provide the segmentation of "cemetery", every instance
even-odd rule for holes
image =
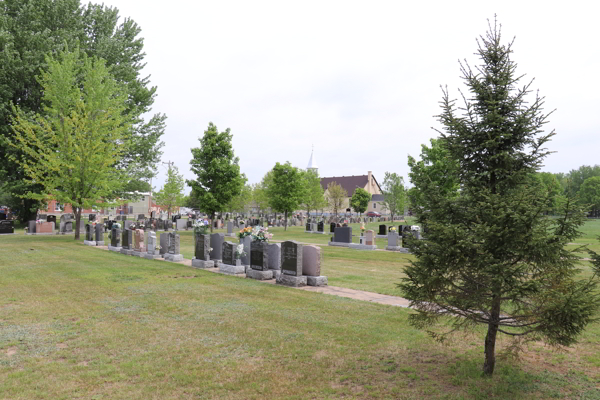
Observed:
[[[167,109],[181,106],[180,98],[154,104],[158,91],[147,70],[140,26],[108,5],[58,0],[10,1],[0,7],[3,34],[2,103],[4,124],[0,124],[0,399],[17,399],[534,399],[545,398],[600,399],[600,165],[584,166],[566,173],[543,172],[555,131],[545,131],[544,96],[526,99],[532,91],[516,72],[511,41],[505,44],[496,15],[477,43],[478,66],[461,61],[461,101],[443,85],[435,134],[423,134],[420,128],[423,85],[442,71],[419,67],[392,77],[385,36],[380,32],[392,10],[375,15],[369,6],[352,15],[360,22],[359,41],[334,21],[347,16],[324,10],[316,13],[336,35],[336,52],[322,30],[298,38],[287,29],[295,19],[283,19],[282,35],[273,35],[271,46],[281,46],[273,64],[256,38],[256,7],[267,20],[272,16],[254,4],[242,12],[227,35],[212,35],[209,41],[237,58],[217,53],[194,80],[183,74],[167,74],[173,88],[196,94],[188,105],[200,113],[177,112],[174,124],[167,126]],[[229,103],[231,85],[246,81],[252,73],[258,85]],[[219,14],[218,3],[198,27],[202,38]],[[382,91],[399,88],[372,80],[396,80],[412,91],[393,96]],[[166,18],[163,24],[145,24],[169,40],[173,27]],[[296,41],[328,45],[322,55],[299,47]],[[314,140],[307,168],[298,167],[298,156]],[[328,176],[316,165],[315,146],[323,149]],[[193,119],[194,128],[182,135],[173,132]],[[201,39],[197,54],[212,54]],[[219,130],[210,118],[233,124]],[[163,52],[178,49],[179,41],[171,40]],[[573,138],[582,136],[580,125],[574,124]],[[300,13],[292,13],[303,26],[308,20]],[[402,55],[425,55],[409,47]],[[176,62],[173,55],[150,60]],[[214,95],[213,88],[223,88],[223,98]],[[423,47],[424,34],[412,41]],[[406,75],[421,87],[407,85]],[[404,95],[415,97],[407,108]],[[411,18],[396,27],[411,26]],[[254,118],[264,126],[250,126]]]

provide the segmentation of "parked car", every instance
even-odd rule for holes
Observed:
[[[367,212],[366,216],[369,217],[381,217],[381,214],[378,212],[374,211],[371,211]]]

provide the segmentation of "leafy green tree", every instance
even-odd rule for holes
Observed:
[[[443,91],[442,110],[439,120],[443,128],[441,140],[451,159],[459,164],[458,181],[460,189],[454,197],[440,192],[440,185],[419,170],[422,166],[413,164],[412,177],[422,206],[415,209],[418,222],[427,224],[426,240],[406,239],[407,244],[416,258],[405,270],[406,276],[400,286],[403,294],[416,312],[409,320],[416,326],[429,329],[436,338],[443,339],[448,332],[438,330],[440,324],[451,324],[451,331],[473,328],[480,323],[486,326],[483,372],[492,376],[496,361],[495,348],[498,332],[518,339],[543,340],[552,345],[571,345],[598,311],[597,274],[586,280],[576,277],[579,257],[564,247],[579,236],[578,228],[583,222],[583,211],[569,199],[565,202],[560,218],[554,220],[543,215],[548,210],[547,195],[531,184],[530,176],[539,168],[548,151],[543,147],[554,133],[545,134],[542,129],[548,117],[542,112],[543,98],[536,97],[528,102],[529,84],[519,86],[520,76],[515,74],[516,65],[510,57],[512,44],[503,45],[496,24],[479,42],[478,54],[483,62],[473,71],[468,64],[462,64],[463,77],[470,94],[463,96],[465,103],[460,109],[449,97],[447,90]]]
[[[226,206],[226,210],[233,212],[244,213],[250,204],[252,200],[252,187],[246,183],[242,188],[239,194],[233,197]]]
[[[329,205],[333,210],[337,219],[338,212],[343,206],[344,202],[348,195],[345,189],[340,185],[335,182],[330,182],[327,187],[327,200]]]
[[[270,207],[269,197],[267,193],[267,188],[272,180],[272,170],[268,171],[260,182],[252,186],[252,200],[255,204],[258,209],[259,214],[265,213]]]
[[[42,201],[50,196],[61,203],[71,204],[75,212],[76,222],[75,239],[79,239],[79,229],[82,209],[96,206],[116,189],[121,188],[127,181],[127,176],[114,168],[114,161],[120,159],[127,150],[126,134],[129,121],[124,118],[125,96],[117,82],[113,79],[103,61],[98,59],[93,60],[78,50],[72,52],[61,52],[58,60],[47,56],[48,70],[41,73],[40,83],[43,89],[44,115],[34,115],[16,106],[13,122],[14,135],[11,144],[22,157],[11,156],[25,171],[27,183],[34,183],[43,187],[43,193],[28,192],[26,196]]]
[[[191,149],[193,158],[190,162],[192,171],[196,176],[196,180],[188,180],[187,184],[192,188],[191,196],[195,196],[201,211],[206,212],[213,221],[216,213],[224,211],[228,203],[242,191],[246,177],[240,173],[239,158],[235,157],[231,141],[232,135],[228,127],[224,132],[219,132],[216,126],[211,121],[200,140],[200,147]],[[211,222],[211,233],[213,225]]]
[[[588,166],[589,165],[584,165],[575,170],[572,170],[566,175],[566,179],[568,183],[568,190],[570,195],[574,196],[579,193],[579,191],[585,180],[592,177],[600,176],[600,165]]]
[[[367,210],[369,201],[371,200],[371,195],[365,189],[361,188],[357,188],[352,196],[350,200],[350,205],[355,212],[361,214]]]
[[[168,218],[170,218],[172,213],[176,207],[183,206],[185,198],[184,193],[184,180],[182,175],[178,173],[178,168],[175,166],[169,165],[167,175],[167,179],[161,190],[154,194],[154,200],[157,205],[167,208]]]
[[[546,172],[539,172],[534,175],[539,182],[542,188],[547,194],[548,199],[547,203],[550,210],[549,213],[554,214],[558,213],[560,210],[560,206],[564,200],[564,191],[559,180],[555,174]]]
[[[284,213],[284,230],[287,230],[287,225],[288,213],[294,212],[299,206],[304,194],[304,188],[302,180],[302,172],[288,162],[281,164],[278,161],[271,171],[272,173],[271,179],[267,183],[266,192],[269,199],[269,204],[275,211]]]
[[[303,207],[307,210],[309,216],[311,210],[317,210],[326,206],[327,202],[324,196],[324,191],[321,185],[319,176],[315,171],[311,170],[301,171],[304,188],[304,194],[302,202]]]
[[[444,146],[444,142],[440,139],[430,139],[431,148],[424,145],[421,146],[421,150],[420,161],[416,161],[413,157],[408,156],[408,164],[411,169],[409,176],[411,183],[427,181],[432,185],[436,186],[440,195],[447,197],[454,197],[458,195],[459,189],[459,182],[458,175],[459,165],[457,161],[452,159],[449,152]],[[408,190],[408,196],[412,207],[423,207],[427,200],[421,198],[422,192],[415,187]]]
[[[384,197],[383,204],[383,208],[389,211],[393,222],[394,216],[404,212],[406,192],[404,186],[404,181],[402,177],[395,173],[385,172],[382,191]]]
[[[126,153],[116,162],[114,167],[127,172],[130,181],[110,197],[118,196],[125,198],[134,190],[148,190],[146,181],[155,173],[155,166],[160,159],[162,143],[160,138],[164,131],[165,116],[157,113],[145,123],[141,116],[150,112],[156,95],[156,88],[149,85],[149,79],[140,75],[144,65],[143,39],[139,37],[140,29],[132,19],[126,19],[120,24],[117,9],[95,4],[81,5],[79,0],[2,0],[0,10],[0,111],[0,179],[5,182],[14,202],[11,206],[20,209],[19,219],[29,220],[41,205],[38,199],[31,197],[21,197],[30,192],[41,194],[45,188],[36,183],[25,183],[27,175],[22,166],[11,162],[11,157],[22,158],[24,154],[7,143],[13,139],[10,124],[13,104],[25,112],[44,114],[43,103],[43,89],[37,78],[45,67],[45,55],[55,54],[67,48],[79,48],[90,56],[104,59],[110,73],[116,80],[126,94],[124,113],[130,123],[124,138],[128,143]]]
[[[583,202],[591,207],[592,215],[597,218],[600,210],[600,177],[594,176],[586,179],[583,183],[580,188],[580,197]]]

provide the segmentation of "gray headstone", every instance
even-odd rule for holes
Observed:
[[[177,219],[176,222],[176,228],[177,230],[181,230],[186,229],[187,225],[187,220],[181,219]]]
[[[160,248],[159,253],[162,255],[166,254],[168,249],[169,237],[169,233],[161,233],[160,236]]]
[[[273,243],[268,245],[268,268],[275,270],[281,270],[281,243]]]
[[[210,259],[213,260],[219,260],[222,254],[222,246],[224,242],[224,234],[220,233],[214,233],[210,235],[210,247],[212,247],[213,251],[210,251]]]
[[[133,231],[128,229],[126,229],[122,231],[122,248],[125,249],[131,250],[133,246]]]
[[[157,242],[156,233],[151,231],[148,236],[147,241],[147,253],[151,255],[157,254],[156,246]]]
[[[28,233],[36,233],[36,221],[34,220],[30,221],[28,221]]]
[[[302,276],[302,267],[303,245],[295,241],[286,241],[281,244],[281,269],[283,274],[287,275],[298,276]]]
[[[127,230],[128,230],[131,225],[135,223],[134,222],[130,220],[125,220],[123,226],[124,229]]]
[[[388,235],[388,243],[387,245],[391,247],[395,247],[398,246],[398,242],[399,236],[397,232],[389,232]]]
[[[230,221],[228,221],[227,224],[227,234],[230,235],[233,233],[233,223]]]
[[[252,269],[260,271],[264,271],[269,269],[268,264],[268,247],[266,242],[253,241],[251,242],[250,265]]]
[[[304,245],[302,251],[302,274],[309,276],[321,276],[321,248],[317,246],[309,245]]]
[[[241,239],[240,240],[240,244],[243,244],[246,255],[241,257],[241,263],[244,265],[249,265],[250,263],[251,248],[252,238],[251,236],[247,236]]]
[[[86,224],[85,227],[85,240],[88,241],[94,241],[93,234],[94,234],[92,225],[90,224]]]

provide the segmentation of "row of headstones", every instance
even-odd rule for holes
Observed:
[[[389,226],[385,225],[379,225],[379,231],[378,235],[383,235],[381,236],[387,235],[390,231],[391,228],[396,228],[398,233],[400,233],[400,231],[402,235],[410,234],[408,233],[415,235],[419,240],[420,236],[420,232],[416,230],[413,230],[411,225],[399,225],[397,228],[392,225]]]
[[[254,277],[258,279],[270,279],[274,276],[279,283],[295,286],[302,286],[307,284],[315,286],[327,284],[327,278],[320,276],[321,270],[321,250],[319,246],[302,245],[294,241],[270,244],[265,242],[255,241],[249,235],[239,240],[246,254],[240,257],[236,257],[236,249],[238,244],[224,240],[223,234],[216,233],[212,234],[198,234],[195,238],[195,255],[191,265],[202,268],[217,267],[225,273],[245,273],[249,277]],[[281,278],[281,274],[298,278]],[[255,270],[259,274],[252,274]]]
[[[174,232],[166,232],[159,234],[160,242],[157,241],[156,232],[152,231],[145,232],[140,229],[123,229],[114,227],[111,231],[111,241],[109,246],[109,250],[122,253],[123,254],[137,256],[150,259],[154,259],[163,257],[167,260],[174,261],[179,261],[184,258],[180,253],[180,236]]]

